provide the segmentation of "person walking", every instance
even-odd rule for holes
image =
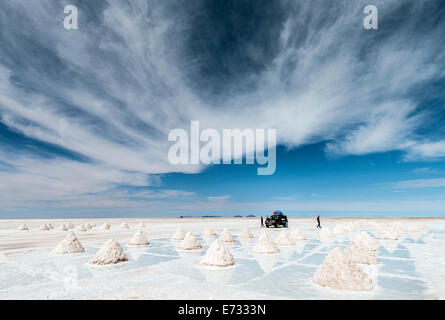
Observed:
[[[320,220],[320,216],[318,214],[317,219],[317,224],[318,222],[317,228],[321,228]]]
[[[263,218],[261,215],[261,228],[264,227]]]

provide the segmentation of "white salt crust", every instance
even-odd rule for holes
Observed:
[[[61,224],[60,226],[59,224],[58,230],[65,231],[69,230],[68,229],[68,228],[65,224]]]
[[[325,227],[326,228],[322,228],[319,232],[319,237],[322,238],[326,238],[335,237],[335,236],[331,231],[329,228]]]
[[[315,284],[337,290],[365,291],[372,290],[373,286],[372,279],[355,263],[349,258],[341,248],[335,248],[330,251],[328,255],[316,271],[312,279]]]
[[[171,239],[174,240],[183,240],[185,237],[185,233],[182,227],[178,227],[174,234],[173,234]]]
[[[206,253],[201,259],[199,263],[201,266],[220,267],[226,267],[235,265],[235,260],[229,249],[228,249],[220,239],[216,239],[209,248]]]
[[[226,229],[224,229],[220,235],[219,239],[222,241],[226,243],[231,243],[236,242],[236,241],[231,232]]]
[[[213,230],[215,229],[213,229],[209,227],[210,228],[206,228],[203,232],[202,236],[205,237],[216,237],[217,235],[215,231]]]
[[[248,239],[254,238],[254,235],[247,229],[249,228],[243,228],[239,234],[238,236],[239,238]]]
[[[123,222],[120,226],[120,228],[125,229],[129,229],[129,227],[127,223],[125,222]]]
[[[363,244],[362,242],[352,241],[347,246],[345,249],[345,253],[352,262],[359,264],[378,264],[380,263],[376,255],[375,251],[368,247]]]
[[[110,239],[102,246],[96,254],[89,262],[90,264],[101,265],[116,264],[121,262],[128,261],[128,257],[127,256],[118,242],[114,239]]]
[[[187,232],[186,237],[185,235],[184,239],[178,248],[178,249],[183,250],[197,250],[202,249],[202,247],[201,243],[200,243],[192,232]]]
[[[299,241],[303,241],[307,239],[305,235],[297,228],[295,228],[291,233],[290,235],[293,240],[297,242]]]
[[[18,228],[18,230],[29,230],[29,229],[25,224],[21,224]]]
[[[82,246],[80,242],[74,233],[69,233],[56,247],[53,251],[53,253],[60,254],[79,253],[84,252],[84,248]]]
[[[262,254],[275,254],[280,252],[280,250],[276,244],[272,241],[266,233],[263,233],[253,248],[253,252],[255,253]]]
[[[128,245],[139,246],[145,246],[149,245],[149,241],[148,240],[144,234],[142,230],[138,230],[127,243]]]
[[[356,242],[358,242],[371,249],[372,250],[378,250],[380,245],[379,244],[378,240],[375,239],[370,236],[367,232],[363,231],[356,233],[354,240]]]
[[[296,244],[294,239],[292,239],[292,238],[286,230],[282,230],[276,240],[276,244],[279,246],[292,246]]]

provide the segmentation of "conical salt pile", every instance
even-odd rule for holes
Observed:
[[[101,265],[114,264],[125,261],[128,261],[128,257],[127,257],[119,243],[115,239],[110,239],[101,247],[93,258],[88,262],[91,264]]]
[[[254,254],[255,253],[264,254],[273,254],[278,253],[281,251],[280,250],[277,246],[269,237],[266,233],[263,233],[257,242],[253,249]]]
[[[93,225],[89,223],[85,225],[86,229],[90,230],[91,229],[93,228]]]
[[[345,250],[345,253],[352,262],[359,264],[378,264],[380,263],[376,256],[376,255],[375,251],[366,246],[362,243],[361,242],[351,241],[347,246]]]
[[[372,250],[378,250],[379,248],[379,244],[378,240],[375,239],[370,236],[367,232],[362,231],[358,233],[357,233],[354,239],[355,242],[358,242],[371,249]]]
[[[372,281],[366,273],[356,264],[350,260],[341,248],[335,248],[330,251],[328,255],[319,267],[312,278],[313,282],[321,286],[339,290],[352,290],[357,291],[370,290],[374,287]]]
[[[40,226],[40,230],[45,231],[50,230],[49,226],[46,224],[44,224]]]
[[[192,232],[188,232],[185,237],[181,244],[178,248],[182,250],[195,250],[202,249],[202,247],[201,243],[200,243]]]
[[[303,241],[307,239],[305,235],[297,228],[295,228],[291,233],[291,235],[290,235],[293,240],[297,242],[299,241]]]
[[[211,228],[210,227],[205,229],[202,235],[204,237],[216,237],[217,235],[215,231]]]
[[[75,227],[73,223],[68,223],[67,226],[68,229],[74,229]]]
[[[120,228],[124,229],[128,229],[129,227],[127,223],[125,222],[123,222],[120,226]]]
[[[29,230],[29,229],[25,224],[21,224],[18,228],[18,230]]]
[[[80,231],[87,231],[87,228],[82,224],[78,226],[77,230]]]
[[[253,238],[254,238],[254,235],[247,229],[249,228],[243,228],[238,236],[240,238],[245,238],[243,239],[250,238],[248,239]]]
[[[236,242],[236,241],[232,235],[232,233],[226,229],[224,229],[220,235],[219,239],[222,241],[226,243],[231,243]]]
[[[390,226],[386,225],[382,225],[384,226],[379,226],[377,230],[377,238],[381,240],[398,240],[399,237],[398,230],[396,230]]]
[[[48,229],[54,229],[54,228],[51,223],[48,223],[47,225]]]
[[[108,230],[112,227],[111,226],[109,223],[105,223],[102,225],[102,229],[107,230]]]
[[[58,228],[58,230],[65,231],[69,230],[68,229],[66,225],[65,224],[61,224]]]
[[[322,238],[327,238],[336,236],[331,232],[331,230],[329,228],[322,228],[319,233],[319,237]]]
[[[84,252],[84,249],[78,239],[74,233],[69,233],[57,246],[53,251],[53,253],[60,254],[77,253]]]
[[[201,259],[199,263],[200,265],[205,266],[225,267],[235,265],[235,260],[229,249],[226,247],[220,239],[216,239],[209,248],[206,253]]]
[[[143,233],[142,230],[138,230],[127,243],[129,245],[133,245],[138,246],[145,245],[145,246],[149,244],[149,242],[148,240]]]
[[[183,229],[181,228],[183,227],[178,227],[174,234],[173,234],[171,239],[174,240],[183,240],[185,237],[185,233]]]
[[[291,238],[286,230],[282,230],[277,238],[276,242],[278,246],[292,246],[296,244],[294,240]]]
[[[145,224],[142,222],[138,224],[137,227],[140,228],[145,228]]]

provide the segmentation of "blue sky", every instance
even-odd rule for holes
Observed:
[[[365,30],[362,24],[365,1],[336,1],[327,5],[325,1],[260,1],[246,0],[230,1],[178,0],[38,1],[16,0],[0,7],[0,218],[141,216],[264,215],[278,209],[295,216],[444,216],[445,212],[445,107],[445,58],[443,35],[445,31],[445,6],[439,1],[372,1],[379,11],[379,30]],[[199,120],[202,128],[272,128],[277,130],[277,169],[272,176],[257,176],[257,165],[174,166],[168,160],[168,133],[175,128],[188,129],[192,120]],[[63,7],[72,3],[79,8],[79,30],[65,30]]]

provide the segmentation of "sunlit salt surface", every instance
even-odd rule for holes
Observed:
[[[0,299],[99,299],[110,298],[133,299],[210,299],[214,298],[227,299],[445,299],[445,259],[443,252],[445,245],[445,223],[438,219],[433,224],[430,220],[422,221],[428,228],[421,232],[406,232],[409,222],[402,223],[403,233],[399,240],[379,240],[380,246],[376,252],[380,265],[359,265],[372,279],[375,285],[373,290],[364,292],[334,290],[316,285],[312,282],[312,277],[329,252],[336,247],[345,248],[357,232],[366,231],[375,239],[377,234],[371,226],[359,226],[355,231],[333,237],[324,238],[319,236],[312,221],[290,221],[290,227],[297,226],[307,236],[307,240],[299,242],[294,246],[280,247],[280,253],[271,255],[256,255],[252,250],[263,231],[272,239],[277,239],[281,229],[260,229],[253,220],[234,220],[201,224],[197,222],[182,225],[186,232],[191,231],[197,234],[206,227],[212,227],[218,234],[225,228],[236,235],[245,226],[255,235],[253,241],[238,239],[232,244],[226,244],[236,260],[236,265],[227,268],[217,269],[199,267],[199,261],[214,240],[196,236],[203,248],[194,252],[186,252],[177,249],[178,243],[169,238],[178,225],[156,227],[151,230],[163,230],[157,237],[150,232],[150,220],[145,221],[150,243],[148,247],[135,247],[125,245],[135,231],[119,229],[117,223],[111,223],[113,231],[100,229],[83,232],[75,231],[85,249],[85,253],[59,255],[52,253],[53,245],[31,246],[33,237],[44,238],[50,235],[63,237],[67,234],[60,230],[39,231],[38,225],[26,231],[28,248],[9,248],[6,244],[18,241],[25,231],[13,229],[0,230]],[[111,235],[118,240],[129,260],[116,265],[104,266],[93,266],[87,263]],[[337,223],[324,225],[333,229]],[[131,228],[138,224],[128,222]]]

